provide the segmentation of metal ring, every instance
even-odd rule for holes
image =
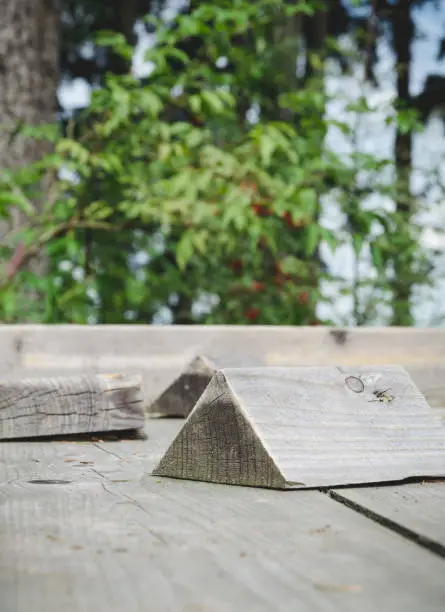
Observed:
[[[359,377],[355,376],[348,376],[345,380],[345,382],[349,389],[355,393],[361,393],[364,391],[365,387],[363,380]]]

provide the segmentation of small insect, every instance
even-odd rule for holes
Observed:
[[[372,392],[375,397],[376,398],[368,401],[372,402],[389,403],[393,401],[396,397],[388,393],[391,389],[392,388],[388,388],[384,390],[376,390]]]

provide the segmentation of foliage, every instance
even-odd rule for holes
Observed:
[[[82,323],[156,322],[167,310],[174,323],[317,324],[316,306],[324,301],[320,282],[334,280],[321,259],[320,248],[324,244],[333,250],[352,241],[357,258],[367,256],[375,273],[360,282],[369,292],[355,304],[356,323],[374,321],[376,303],[390,302],[389,283],[393,263],[407,245],[412,249],[415,226],[408,227],[396,212],[367,209],[363,198],[378,191],[397,198],[400,186],[382,184],[381,173],[392,162],[357,153],[346,159],[334,154],[324,143],[328,128],[351,134],[351,126],[324,118],[328,97],[323,86],[323,61],[313,53],[314,75],[288,87],[276,63],[291,43],[285,36],[277,42],[275,27],[298,11],[309,16],[316,10],[310,1],[291,4],[281,0],[240,1],[201,4],[191,13],[179,16],[171,25],[156,22],[156,44],[147,52],[154,69],[144,81],[128,73],[107,73],[102,85],[95,89],[90,106],[66,133],[56,133],[52,125],[28,135],[54,140],[54,151],[34,165],[0,175],[0,216],[7,220],[16,206],[27,221],[18,231],[9,233],[0,256],[7,263],[0,272],[1,320]],[[98,43],[128,61],[134,50],[121,33],[101,32]],[[329,230],[320,219],[322,202],[330,198],[337,202],[344,222],[340,231]],[[48,275],[39,278],[27,264],[42,252],[48,259]],[[200,39],[199,55],[186,53],[187,45],[195,37]],[[366,105],[353,112],[373,112]],[[359,287],[345,287],[357,296]]]

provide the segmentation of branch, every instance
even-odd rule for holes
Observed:
[[[61,223],[43,233],[38,240],[33,246],[26,247],[23,241],[18,245],[12,257],[6,264],[6,280],[0,284],[0,290],[3,291],[9,287],[17,273],[21,270],[33,259],[38,256],[42,249],[52,240],[70,230],[77,229],[92,229],[109,231],[122,229],[123,227],[104,222],[90,221],[69,221],[71,222]]]

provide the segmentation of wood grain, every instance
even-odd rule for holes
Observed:
[[[177,378],[194,357],[201,355],[224,360],[226,367],[235,367],[259,356],[266,366],[330,365],[373,365],[398,364],[404,366],[432,406],[445,406],[445,329],[397,328],[350,328],[266,326],[174,326],[118,325],[85,326],[70,325],[2,325],[0,329],[0,344],[2,351],[0,362],[0,375],[9,377],[46,376],[114,371],[142,376],[146,408]]]
[[[101,432],[142,428],[144,424],[144,415],[140,379],[136,377],[126,377],[120,374],[112,375],[104,374],[49,378],[31,378],[14,381],[0,380],[0,439],[6,439],[91,432]]]
[[[377,608],[394,612],[442,612],[445,595],[444,560],[317,491],[281,492],[184,481],[158,480],[148,475],[169,441],[174,437],[182,423],[174,420],[153,421],[146,441],[99,443],[11,443],[0,445],[0,514],[1,535],[0,586],[2,609],[6,612],[123,612],[145,612],[148,608],[157,612],[226,612],[233,610],[292,612],[299,609],[317,612],[374,612]]]
[[[340,368],[329,367],[225,369],[215,375],[155,470],[157,475],[228,484],[278,488],[328,487],[344,485],[398,481],[414,477],[445,475],[445,430],[403,368],[396,366]],[[364,387],[359,389],[348,386],[351,378]],[[378,395],[388,389],[387,395]]]

